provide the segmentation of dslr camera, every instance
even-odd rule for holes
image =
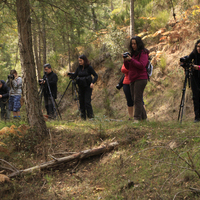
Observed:
[[[73,79],[73,77],[75,73],[71,72],[70,72],[66,75],[68,75],[70,79]]]
[[[123,52],[123,58],[128,58],[126,57],[131,56],[129,52],[125,52],[124,54]]]
[[[14,80],[14,78],[15,78],[13,74],[9,74],[11,75],[8,75],[8,79]]]
[[[189,60],[189,56],[185,56],[180,58],[181,66],[184,68],[189,68],[190,67],[192,63],[190,59]]]

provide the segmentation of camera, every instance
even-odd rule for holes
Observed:
[[[38,80],[39,84],[41,84],[43,82],[43,78],[42,80]]]
[[[190,59],[189,60],[189,56],[185,56],[180,58],[181,66],[184,68],[189,68],[190,67],[192,63]]]
[[[180,62],[186,63],[189,62],[189,56],[185,56],[180,58]]]
[[[125,52],[124,54],[123,52],[123,58],[126,58],[131,55],[130,54],[129,52]]]
[[[73,77],[75,73],[71,72],[70,72],[66,75],[68,75],[70,79],[73,79]]]
[[[123,86],[123,83],[118,83],[116,86],[116,87],[119,91]]]
[[[66,75],[71,76],[75,75],[74,74],[73,72],[70,72]]]
[[[13,74],[9,74],[11,75],[8,75],[8,79],[10,79],[14,80],[14,78],[15,78]]]

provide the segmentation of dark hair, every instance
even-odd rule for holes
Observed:
[[[142,49],[145,53],[149,53],[149,52],[146,48],[145,50],[144,44],[141,38],[142,37],[136,36],[135,36],[131,38],[129,47],[131,54],[131,58],[134,54],[136,56],[141,53]],[[132,45],[132,40],[135,40],[137,45],[137,50],[135,50],[137,51],[133,50]]]
[[[200,39],[196,41],[198,42],[195,43],[195,47],[193,51],[194,54],[198,54],[197,50],[197,46],[200,42]]]
[[[11,75],[16,74],[17,74],[17,71],[13,69],[13,70],[10,71],[10,73]]]
[[[89,61],[85,55],[83,54],[78,57],[83,60],[84,60],[84,66],[89,66]]]
[[[45,63],[43,67],[46,68],[46,67],[51,68],[51,66],[48,62],[46,65]]]

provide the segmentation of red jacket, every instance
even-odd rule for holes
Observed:
[[[146,67],[148,63],[148,53],[145,53],[143,50],[140,55],[135,56],[133,55],[132,59],[129,61],[124,61],[125,68],[128,70],[129,70],[129,78],[130,82],[135,82],[136,80],[143,79],[148,79],[147,70],[146,72]]]
[[[123,84],[130,84],[130,81],[128,75],[129,70],[126,69],[123,63],[121,70],[122,73],[125,74],[124,81],[123,79]]]

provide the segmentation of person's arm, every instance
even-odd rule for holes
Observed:
[[[13,89],[16,89],[20,86],[22,86],[22,79],[23,78],[19,77],[16,79],[12,80],[12,85]]]
[[[97,81],[98,77],[97,73],[95,71],[92,67],[93,66],[89,66],[90,72],[94,77],[94,78],[92,82],[93,84]]]
[[[79,68],[78,66],[75,72],[73,76],[72,74],[72,79],[76,79],[76,78],[78,75],[79,70],[77,69]]]
[[[9,96],[9,89],[7,85],[5,83],[4,86],[4,90],[7,92],[4,94],[2,94],[2,98],[8,98]]]
[[[55,85],[57,83],[58,79],[57,75],[54,73],[52,77],[49,79],[48,78],[49,85]]]
[[[142,51],[140,57],[139,61],[133,58],[130,59],[130,66],[134,66],[134,67],[142,70],[143,69],[147,66],[148,62],[148,54],[147,54],[143,52]]]

